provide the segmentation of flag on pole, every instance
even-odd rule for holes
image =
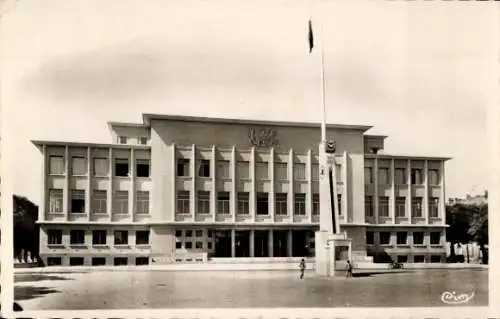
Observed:
[[[314,38],[313,34],[312,23],[311,18],[309,21],[309,30],[308,35],[309,45],[310,53],[311,53],[314,46]]]

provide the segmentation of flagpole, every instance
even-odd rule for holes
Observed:
[[[325,92],[324,58],[324,51],[323,30],[323,26],[321,21],[319,21],[320,26],[321,52],[321,118],[322,116],[321,123],[321,141],[322,143],[326,143],[326,121]]]

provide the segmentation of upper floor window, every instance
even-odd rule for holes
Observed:
[[[72,189],[71,194],[71,212],[74,213],[84,213],[85,211],[85,190]]]
[[[441,243],[441,232],[431,232],[430,235],[430,244],[433,245],[440,245]]]
[[[210,214],[210,191],[198,191],[197,198],[197,213],[200,214]]]
[[[128,138],[125,136],[118,136],[118,143],[121,144],[127,144]]]
[[[249,193],[247,192],[238,192],[237,196],[237,213],[240,214],[249,214]]]
[[[294,176],[296,180],[305,180],[306,178],[306,165],[303,163],[295,163],[294,166]]]
[[[95,158],[93,159],[94,163],[94,176],[107,176],[109,167],[108,160],[107,158]]]
[[[198,176],[201,177],[210,177],[210,160],[207,160],[206,159],[198,161],[199,168],[198,171]]]
[[[148,138],[146,137],[139,137],[139,144],[143,145],[147,145],[148,141]]]
[[[438,217],[439,213],[439,198],[435,197],[430,197],[429,200],[429,217],[434,217],[432,218]]]
[[[73,157],[72,158],[72,175],[85,175],[87,171],[87,166],[85,157],[75,156]]]
[[[436,169],[431,169],[428,171],[429,183],[431,185],[439,185],[439,171]]]
[[[217,203],[218,207],[217,208],[217,213],[222,214],[229,214],[230,212],[230,193],[228,192],[218,192],[217,197]]]
[[[121,214],[128,214],[128,191],[115,191],[114,198],[113,209],[114,213]]]
[[[343,215],[342,204],[342,194],[338,194],[337,197],[338,208],[338,212],[339,216],[342,216]]]
[[[129,176],[129,160],[125,158],[116,158],[115,161],[115,175],[121,177],[125,177]]]
[[[315,181],[319,180],[319,164],[312,164],[311,174],[312,173],[311,179]]]
[[[412,197],[412,217],[422,217],[422,197]]]
[[[136,197],[137,201],[137,214],[149,214],[149,209],[150,195],[149,191],[137,191]]]
[[[277,180],[287,180],[288,178],[288,172],[287,163],[275,163],[275,175]]]
[[[379,168],[378,177],[378,184],[381,185],[388,185],[389,183],[390,178],[389,177],[389,169],[384,167],[380,167],[382,168]]]
[[[397,232],[397,245],[407,245],[408,243],[408,233],[406,232]]]
[[[70,233],[70,244],[73,245],[80,245],[85,244],[85,231],[83,230],[71,230]]]
[[[189,214],[190,212],[190,192],[188,191],[183,191],[179,190],[181,191],[177,191],[176,204],[176,213],[181,214]]]
[[[391,234],[390,232],[380,232],[379,235],[380,244],[383,245],[388,245],[390,244]]]
[[[342,166],[339,164],[335,164],[335,172],[337,181],[343,181]]]
[[[137,177],[149,177],[150,175],[150,161],[146,159],[137,159],[136,162],[136,173]]]
[[[312,215],[319,215],[320,211],[320,206],[319,195],[318,193],[314,193],[313,195],[312,193]]]
[[[107,211],[107,191],[105,190],[93,190],[92,203],[92,209],[94,213],[99,214],[105,214]]]
[[[406,197],[396,197],[396,217],[405,217],[406,207]]]
[[[147,231],[136,231],[136,245],[149,245],[149,230],[145,230]]]
[[[118,230],[114,231],[114,245],[128,245],[128,231],[126,230]]]
[[[373,182],[373,172],[372,167],[365,167],[364,170],[364,174],[365,184],[372,184]]]
[[[412,185],[421,184],[423,183],[422,174],[422,169],[412,169],[411,172],[411,183]]]
[[[240,178],[246,179],[250,177],[250,166],[248,161],[238,161],[237,164],[237,172],[238,178],[242,179]]]
[[[423,245],[424,243],[424,232],[413,232],[413,245]]]
[[[388,217],[389,215],[389,197],[385,196],[380,196],[379,199],[379,216],[384,217]]]
[[[47,231],[48,241],[48,245],[62,245],[62,234],[63,234],[62,230],[56,229],[50,229]]]
[[[268,162],[257,162],[256,165],[256,178],[259,179],[268,179],[269,177],[269,171]]]
[[[276,193],[275,196],[275,210],[276,208],[275,214],[278,215],[287,215],[287,193]]]
[[[395,184],[398,185],[403,185],[407,184],[406,169],[402,168],[396,168],[395,171]]]
[[[65,169],[64,157],[62,156],[50,156],[49,159],[49,170],[50,174],[59,175],[63,175],[65,171],[64,167]]]
[[[373,245],[374,243],[374,232],[372,231],[367,231],[366,234],[366,244],[369,245]]]
[[[49,189],[49,212],[51,212],[58,213],[63,211],[63,190],[61,189]]]
[[[93,236],[92,244],[95,245],[106,245],[107,240],[107,231],[105,230],[93,230],[92,234]]]
[[[365,215],[369,217],[372,217],[373,215],[373,196],[365,196]]]
[[[190,160],[188,159],[181,158],[177,159],[177,176],[182,177],[186,177],[190,176]]]
[[[217,177],[222,178],[229,178],[231,177],[230,170],[230,162],[226,160],[222,160],[224,161],[218,161],[217,164],[216,173],[217,171]]]
[[[295,215],[305,215],[306,213],[306,208],[305,210],[306,204],[306,194],[304,193],[296,193],[295,196]]]
[[[256,214],[259,215],[268,215],[269,213],[269,194],[265,192],[260,192],[256,193],[257,198],[256,203],[256,210],[257,208]]]

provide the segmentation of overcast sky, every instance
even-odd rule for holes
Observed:
[[[497,11],[492,3],[446,2],[357,1],[227,0],[142,1],[136,0],[20,0],[2,19],[2,107],[12,108],[13,115],[3,129],[15,130],[14,140],[13,189],[16,194],[26,196],[38,204],[40,191],[40,154],[29,141],[35,139],[100,142],[111,142],[106,121],[141,122],[141,113],[156,113],[288,121],[320,121],[320,70],[319,49],[309,55],[307,41],[307,21],[312,15],[317,45],[321,43],[319,21],[323,21],[323,35],[325,51],[327,119],[333,123],[375,125],[370,133],[387,135],[385,154],[452,156],[446,167],[447,197],[484,192],[488,178],[487,108],[493,104],[491,88],[495,78],[497,55]]]

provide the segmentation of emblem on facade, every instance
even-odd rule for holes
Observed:
[[[250,128],[249,131],[249,141],[252,146],[261,147],[270,147],[278,145],[277,133],[274,129],[264,128],[260,129]]]
[[[325,144],[325,152],[328,153],[335,153],[336,149],[336,144],[333,138],[329,139],[328,139]]]

